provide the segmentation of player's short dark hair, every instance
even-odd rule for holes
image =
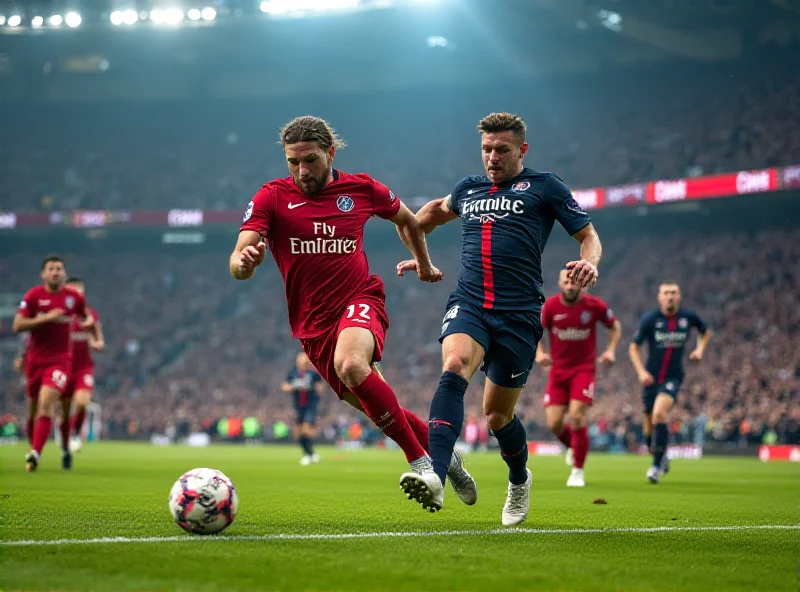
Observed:
[[[666,281],[661,281],[659,284],[659,290],[664,286],[670,286],[675,285],[673,286],[679,287],[679,285],[677,281],[669,280],[664,280]]]
[[[520,141],[524,143],[526,139],[526,125],[522,118],[514,114],[503,112],[492,113],[481,119],[478,125],[478,131],[482,133],[497,133],[505,131],[511,131]]]
[[[316,142],[322,149],[327,149],[333,146],[337,148],[345,148],[346,142],[338,136],[336,132],[328,122],[321,118],[313,116],[300,116],[285,124],[280,131],[280,139],[279,143],[283,146],[301,142]]]
[[[82,278],[76,276],[72,276],[67,279],[65,283],[68,284],[83,284],[84,282]]]
[[[54,254],[50,254],[45,257],[42,262],[41,266],[41,270],[45,269],[48,263],[53,262],[59,262],[64,264],[64,260],[58,255]]]

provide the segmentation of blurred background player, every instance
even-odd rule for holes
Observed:
[[[281,386],[283,392],[293,394],[293,402],[296,413],[295,437],[300,443],[303,453],[300,464],[305,466],[319,461],[319,455],[314,452],[313,447],[314,430],[318,412],[319,398],[325,389],[325,383],[321,377],[310,364],[309,360],[305,353],[299,353],[296,359],[295,366],[289,373],[286,379]]]
[[[449,196],[426,203],[416,215],[426,233],[441,225],[462,218],[462,256],[458,282],[447,303],[439,338],[442,345],[443,372],[430,409],[429,439],[434,472],[404,474],[400,482],[409,497],[431,511],[441,510],[443,504],[445,473],[464,420],[464,396],[470,380],[481,365],[486,377],[482,407],[509,471],[507,497],[502,512],[502,525],[513,526],[527,519],[532,476],[526,465],[528,453],[525,429],[514,409],[533,365],[537,345],[542,333],[540,317],[542,301],[541,255],[556,219],[581,245],[581,259],[567,264],[577,284],[584,288],[595,284],[602,246],[587,214],[581,209],[564,183],[555,174],[538,172],[522,166],[528,148],[525,122],[511,113],[492,113],[478,122],[485,175],[468,177],[459,182]],[[397,265],[398,274],[415,269],[415,261],[403,261]]]
[[[69,442],[70,451],[74,453],[80,451],[82,444],[81,432],[85,421],[88,406],[91,402],[94,390],[95,381],[94,376],[94,362],[91,353],[102,351],[105,346],[105,341],[98,315],[95,310],[87,306],[86,312],[88,317],[92,319],[92,327],[84,328],[78,318],[74,319],[71,333],[72,353],[72,369],[67,386],[65,397],[69,397],[74,403],[74,414],[67,420],[72,436]],[[72,277],[67,280],[66,285],[75,290],[85,297],[85,286],[82,278]]]
[[[549,337],[550,354],[541,345],[537,351],[536,362],[546,368],[550,368],[544,399],[548,426],[572,454],[567,455],[573,468],[567,482],[568,487],[585,487],[584,465],[589,449],[589,441],[586,416],[594,398],[596,362],[610,365],[615,362],[615,352],[621,336],[621,326],[613,312],[601,298],[582,292],[581,288],[572,278],[567,270],[561,270],[558,283],[561,292],[547,299],[542,310],[542,325]],[[595,326],[599,321],[609,329],[608,343],[602,355],[597,359]],[[565,426],[565,417],[568,411],[571,426]]]
[[[645,475],[651,483],[657,484],[662,476],[669,471],[668,448],[669,433],[668,428],[669,414],[676,400],[684,377],[683,362],[684,351],[693,327],[697,329],[700,335],[695,348],[690,355],[690,361],[700,362],[711,337],[711,332],[696,312],[680,307],[681,297],[680,288],[676,282],[669,281],[660,283],[658,297],[659,308],[644,315],[629,347],[629,356],[638,376],[639,382],[643,388],[644,420],[643,430],[653,457],[653,463]],[[640,347],[645,341],[648,345],[648,358],[646,366],[641,360]]]
[[[28,402],[28,431],[33,434],[31,451],[26,455],[26,471],[36,471],[41,454],[52,429],[55,404],[61,400],[62,418],[66,407],[68,417],[70,401],[65,396],[71,365],[71,347],[70,336],[73,319],[78,317],[86,328],[92,325],[92,319],[87,317],[84,298],[80,293],[64,285],[66,274],[64,263],[60,257],[53,255],[44,258],[41,269],[42,284],[32,288],[25,294],[14,319],[12,327],[15,332],[27,331],[31,334],[25,354],[25,371]],[[69,449],[69,421],[62,428],[62,467],[69,470],[72,465],[72,458]]]
[[[315,116],[296,117],[279,132],[290,175],[265,184],[247,206],[238,240],[229,262],[230,273],[237,280],[248,280],[265,257],[267,245],[284,280],[290,323],[294,337],[299,339],[311,363],[340,398],[367,415],[376,426],[402,449],[412,470],[421,471],[431,466],[427,453],[427,424],[416,415],[400,406],[393,390],[373,367],[380,359],[389,323],[385,308],[384,284],[380,277],[371,274],[363,247],[364,226],[373,215],[392,221],[414,257],[420,280],[437,283],[443,276],[431,263],[422,229],[413,213],[384,185],[365,174],[349,174],[332,168],[336,151],[345,145],[326,121]],[[468,477],[455,453],[451,473],[464,480]]]

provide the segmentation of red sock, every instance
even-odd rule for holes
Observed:
[[[416,460],[426,455],[425,451],[415,435],[391,387],[379,377],[378,373],[373,372],[359,385],[351,389],[360,402],[366,414],[381,431],[400,446],[409,462]]]
[[[33,448],[37,453],[41,454],[44,447],[50,435],[52,428],[52,417],[40,416],[37,420],[34,432],[33,441]]]
[[[35,418],[31,417],[27,419],[26,434],[29,442],[33,447],[33,442],[34,426]]]
[[[77,436],[80,436],[85,419],[86,415],[86,409],[83,407],[78,407],[73,415],[71,419],[72,429],[73,433]]]
[[[589,450],[589,442],[587,428],[585,427],[572,430],[572,444],[574,459],[574,468],[582,470]]]
[[[569,426],[565,426],[560,434],[556,437],[568,448],[572,447],[573,436],[573,432]]]
[[[406,409],[402,409],[406,418],[420,445],[425,449],[426,453],[430,453],[428,438],[428,424],[418,416],[412,412]]]
[[[70,423],[69,419],[66,421],[62,421],[59,427],[61,439],[62,450],[67,451],[69,450],[70,428]]]

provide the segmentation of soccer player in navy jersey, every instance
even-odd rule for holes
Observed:
[[[319,398],[323,392],[325,383],[321,377],[311,365],[306,353],[297,354],[295,365],[281,386],[281,390],[286,393],[292,393],[296,417],[295,436],[304,452],[299,464],[306,466],[319,461],[319,455],[314,452],[313,446],[314,430],[318,412]]]
[[[533,365],[537,345],[543,333],[540,317],[543,301],[541,266],[541,255],[556,219],[580,244],[580,259],[566,263],[571,277],[582,288],[596,283],[602,246],[590,220],[559,177],[523,167],[523,159],[528,149],[525,124],[520,117],[507,113],[492,113],[478,123],[485,175],[465,177],[447,197],[430,201],[416,215],[424,231],[429,234],[434,228],[460,218],[462,222],[462,253],[459,280],[447,303],[439,339],[442,344],[443,372],[430,408],[429,441],[434,471],[419,474],[405,473],[400,483],[407,495],[432,512],[442,508],[447,467],[463,423],[465,392],[469,381],[481,365],[486,376],[483,405],[488,424],[499,443],[502,457],[509,469],[508,491],[501,522],[507,526],[519,524],[527,518],[532,477],[526,466],[528,453],[525,429],[514,411],[517,399]],[[398,263],[398,275],[417,269],[414,260]]]
[[[659,287],[658,299],[659,308],[643,315],[633,340],[629,347],[629,355],[643,390],[644,418],[644,433],[653,456],[653,463],[646,473],[647,480],[656,485],[662,476],[670,470],[667,454],[669,434],[668,429],[669,414],[676,400],[684,377],[683,358],[692,328],[696,328],[700,335],[696,347],[690,354],[690,361],[701,362],[712,333],[696,312],[681,307],[681,293],[677,282],[665,281]],[[645,341],[648,345],[648,359],[645,366],[642,361],[639,349]]]

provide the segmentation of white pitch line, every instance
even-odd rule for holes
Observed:
[[[329,540],[460,536],[529,534],[546,535],[574,535],[624,533],[638,533],[711,532],[769,530],[800,530],[800,525],[741,525],[739,526],[712,526],[658,527],[642,528],[630,527],[582,529],[553,529],[519,528],[431,531],[343,533],[298,534],[191,536],[143,537],[139,538],[125,537],[108,537],[89,539],[34,540],[0,541],[0,547],[52,546],[97,544],[136,543],[204,542],[219,541],[280,541]]]

